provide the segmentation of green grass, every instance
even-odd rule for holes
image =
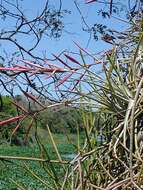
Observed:
[[[40,177],[48,184],[50,180],[50,178],[47,173],[39,162],[29,161],[24,162],[22,161],[18,161],[14,160],[16,161],[0,161],[0,190],[11,190],[22,189],[22,188],[17,188],[15,184],[13,183],[15,182],[21,184],[23,188],[23,189],[27,190],[41,190],[48,189],[48,187],[47,187],[41,183],[38,179],[34,178],[26,169],[24,165],[24,163],[33,170],[32,171]],[[24,147],[11,146],[1,145],[0,148],[0,155],[18,156],[39,157],[41,153],[40,152],[38,146]],[[76,151],[74,145],[70,144],[66,137],[62,134],[56,135],[55,133],[54,138],[55,140],[58,145],[57,146],[60,153],[60,154],[64,156],[64,155],[72,153]],[[49,139],[49,142],[45,146],[48,153],[50,157],[50,159],[57,159],[56,155],[52,146]],[[60,174],[61,172],[61,178],[63,177],[62,174],[62,166],[61,168],[59,164],[54,164],[55,170]],[[71,135],[72,142],[77,142],[72,140],[77,138],[73,137],[76,135]],[[14,181],[12,183],[11,179]]]

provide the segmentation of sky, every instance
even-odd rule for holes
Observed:
[[[111,47],[110,45],[104,42],[99,39],[98,41],[95,41],[92,35],[89,43],[88,43],[90,36],[91,35],[87,32],[83,31],[83,25],[85,28],[85,26],[82,21],[81,16],[75,5],[74,0],[62,0],[62,8],[71,11],[71,14],[66,14],[63,20],[65,27],[62,34],[61,38],[57,39],[50,38],[48,37],[44,37],[41,41],[38,47],[35,52],[36,54],[40,56],[44,54],[48,58],[52,58],[52,54],[58,54],[63,51],[65,50],[74,52],[78,51],[77,48],[73,42],[74,41],[80,44],[83,48],[87,48],[89,50],[94,53],[97,53],[103,50],[107,49]],[[85,0],[77,0],[77,2],[84,17],[89,26],[92,27],[94,23],[102,23],[108,26],[112,29],[115,28],[118,30],[123,30],[126,26],[124,23],[120,22],[115,19],[103,19],[102,17],[97,15],[97,12],[100,8],[101,4],[95,3],[89,4],[85,4]],[[24,0],[22,3],[22,7],[24,11],[25,14],[32,18],[33,16],[38,14],[42,8],[45,3],[45,0]],[[27,48],[33,43],[33,39],[27,38],[28,37],[25,38],[20,36],[18,40],[22,44],[24,44]],[[49,4],[52,6],[59,7],[59,0],[51,0]],[[7,28],[13,24],[10,20],[9,22],[1,22],[1,29],[3,26]],[[8,44],[4,42],[4,44],[2,47],[6,48],[11,52],[12,48],[13,48],[11,44]]]

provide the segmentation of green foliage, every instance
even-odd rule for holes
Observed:
[[[81,132],[82,128],[82,119],[80,111],[78,109],[74,108],[61,107],[60,110],[54,109],[47,109],[41,112],[40,111],[36,120],[38,128],[41,128],[46,129],[47,127],[47,123],[50,128],[51,132],[64,134],[65,133],[76,133],[77,131],[77,127]],[[17,125],[17,122],[12,123],[4,126],[1,126],[1,143],[6,142],[13,144],[22,145],[24,145],[24,141],[26,133],[28,129],[29,124],[31,120],[31,116],[27,116],[20,124],[21,125],[12,137],[11,136],[12,132]],[[16,108],[12,103],[12,97],[8,96],[3,96],[2,99],[2,109],[0,117],[1,118],[0,120],[4,120],[12,117],[22,113],[18,110]],[[28,101],[21,96],[22,95],[18,95],[14,98],[18,103],[28,109]],[[36,105],[32,103],[34,102],[30,102],[30,109],[34,109],[36,110],[40,108],[34,106]],[[29,137],[33,139],[34,139],[34,130],[30,135]],[[35,127],[35,121],[32,126]]]
[[[6,143],[8,143],[20,145],[23,144],[22,141],[23,136],[25,133],[25,129],[21,126],[17,131],[17,137],[15,134],[10,140],[12,132],[17,125],[17,122],[13,122],[15,123],[11,123],[7,125],[1,126],[0,127],[0,138],[1,136],[0,143],[8,142]],[[2,96],[2,105],[0,113],[0,121],[1,121],[11,118],[15,116],[17,116],[18,112],[18,111],[14,105],[12,103],[13,100],[12,97],[8,96]],[[21,97],[17,96],[17,100],[20,100],[20,98]],[[27,121],[27,123],[25,122],[24,124],[27,124],[29,121]]]
[[[47,123],[53,133],[63,133],[65,132],[70,133],[75,133],[77,131],[77,127],[79,127],[81,131],[82,129],[82,120],[81,115],[78,109],[74,108],[68,108],[64,107],[66,108],[60,108],[62,109],[58,111],[50,110],[46,110],[40,113],[38,117],[38,126],[44,128],[46,128]]]
[[[27,167],[29,168],[44,181],[48,184],[50,184],[51,179],[47,172],[46,171],[39,162],[29,161],[28,161],[24,163],[21,161],[0,161],[0,190],[7,190],[18,189],[17,185],[13,182],[15,182],[19,184],[27,189],[43,190],[47,190],[48,189],[46,185],[42,184],[43,183],[31,175],[29,171],[28,172]],[[27,156],[32,157],[39,157],[41,153],[40,152],[38,147],[23,147],[23,148],[15,146],[8,146],[2,145],[4,146],[0,146],[0,155],[18,156],[22,156],[27,157]],[[76,150],[75,149],[74,147],[68,143],[66,139],[64,139],[64,144],[59,143],[58,148],[60,154],[64,156],[63,157],[72,153]],[[46,150],[50,153],[50,159],[55,159],[56,155],[53,148],[51,144],[50,144],[46,146]],[[61,166],[57,164],[55,166],[57,174],[58,175],[62,177],[63,175]],[[59,138],[59,142],[62,137],[58,135],[57,138]]]
[[[16,114],[16,109],[14,105],[12,103],[12,97],[8,96],[2,96],[2,105],[0,113],[0,115],[4,114],[6,116],[15,116]]]

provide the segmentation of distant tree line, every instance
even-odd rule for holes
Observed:
[[[79,109],[70,107],[65,107],[61,106],[61,108],[57,109],[47,109],[39,113],[37,117],[34,125],[38,124],[37,125],[37,126],[46,130],[47,128],[47,124],[50,128],[51,132],[56,133],[73,133],[77,132],[77,127],[79,129],[78,130],[82,130],[83,123],[81,113]],[[17,129],[15,133],[13,134],[14,129],[18,126],[18,122],[14,122],[3,126],[0,126],[0,143],[6,142],[10,142],[13,144],[20,144],[22,143],[22,139],[24,139],[26,132],[30,122],[30,117],[28,117],[20,123],[21,126]],[[17,112],[18,113],[20,114],[18,109],[14,106],[13,101],[11,96],[1,96],[0,118],[0,121],[2,121],[12,117],[17,116]],[[16,95],[18,96],[14,97],[19,104],[19,105],[23,105],[33,111],[37,108],[33,102],[32,101],[30,102],[21,95]]]

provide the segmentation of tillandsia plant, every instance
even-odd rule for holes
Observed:
[[[55,152],[57,156],[57,160],[51,160],[50,156],[44,146],[40,141],[37,135],[36,136],[37,141],[42,154],[40,158],[11,157],[3,156],[0,158],[9,159],[34,160],[40,162],[43,167],[51,178],[50,184],[48,184],[40,177],[35,173],[26,165],[25,166],[30,173],[43,184],[44,184],[50,189],[125,189],[142,189],[142,161],[142,121],[143,117],[142,112],[142,85],[143,81],[142,70],[142,46],[143,34],[141,30],[137,33],[133,34],[136,40],[132,39],[133,46],[126,56],[126,50],[129,42],[130,46],[130,38],[125,42],[120,41],[120,45],[114,47],[109,51],[104,53],[101,58],[97,58],[76,44],[80,50],[80,57],[82,62],[68,55],[65,55],[66,58],[78,66],[73,68],[59,57],[56,57],[63,65],[68,67],[68,69],[56,67],[52,65],[52,69],[46,68],[39,65],[33,65],[33,63],[25,61],[23,61],[31,67],[24,66],[24,69],[18,66],[11,68],[1,68],[1,70],[9,70],[19,75],[26,71],[29,76],[43,74],[53,77],[58,73],[68,73],[65,77],[65,74],[61,80],[57,80],[56,88],[66,95],[73,93],[70,97],[72,101],[55,103],[52,105],[44,105],[34,96],[27,92],[22,91],[27,97],[34,101],[39,105],[37,110],[30,112],[16,102],[13,103],[23,112],[20,115],[1,122],[0,124],[3,125],[22,120],[29,114],[32,118],[28,130],[29,131],[32,126],[33,122],[40,111],[49,107],[57,106],[62,104],[71,105],[75,105],[79,107],[83,116],[83,127],[85,132],[86,138],[85,142],[82,146],[78,144],[77,149],[77,154],[73,160],[69,161],[63,160],[54,141],[49,127],[47,127]],[[55,165],[52,163],[59,163],[62,168],[62,175],[57,173],[55,170]],[[92,64],[87,64],[84,56],[85,54],[94,60]],[[61,86],[72,82],[71,81],[71,77],[74,74],[72,86],[65,88]],[[13,133],[19,128],[19,122],[13,132]],[[89,114],[84,113],[85,108]],[[96,115],[92,113],[96,111]],[[58,175],[62,176],[60,179]]]
[[[89,189],[108,189],[106,190],[115,189],[143,189],[143,176],[142,172],[143,156],[142,158],[143,150],[143,137],[142,135],[143,121],[142,102],[143,104],[142,94],[143,80],[142,57],[143,39],[142,24],[142,18],[140,21],[140,30],[136,31],[131,30],[126,41],[119,41],[117,46],[116,44],[111,51],[105,52],[104,59],[99,60],[93,57],[93,61],[98,64],[102,63],[102,70],[101,74],[97,73],[95,67],[91,69],[84,67],[86,73],[80,82],[86,87],[81,89],[83,90],[74,89],[76,93],[83,97],[84,102],[91,100],[92,109],[96,104],[96,112],[99,116],[101,126],[95,125],[91,131],[97,133],[93,138],[88,132],[87,141],[82,153],[74,160],[75,167],[71,171],[78,181],[74,180],[74,188]],[[103,143],[96,146],[92,144],[94,138],[99,136],[100,133],[104,139]],[[85,51],[80,48],[81,51],[85,53]],[[82,58],[84,59],[83,54],[81,53]],[[133,47],[129,47],[131,43]]]
[[[16,65],[10,68],[1,67],[0,70],[9,72],[9,76],[16,76],[21,78],[26,82],[28,79],[28,85],[32,77],[43,76],[50,84],[54,84],[61,94],[65,98],[63,102],[55,102],[51,101],[45,104],[41,102],[40,98],[26,91],[18,84],[24,95],[29,99],[33,101],[38,105],[35,110],[31,110],[31,107],[26,108],[15,101],[13,103],[19,111],[19,115],[0,122],[1,127],[17,121],[17,124],[13,130],[12,135],[17,131],[23,121],[27,117],[32,117],[27,129],[26,138],[34,122],[36,123],[36,118],[37,114],[45,109],[55,106],[64,105],[77,105],[81,110],[83,117],[83,126],[86,137],[85,143],[81,146],[77,145],[77,154],[73,160],[69,161],[63,160],[59,152],[49,127],[47,127],[57,158],[56,160],[52,160],[49,153],[39,139],[36,132],[36,138],[41,154],[40,158],[27,157],[1,156],[0,159],[8,159],[31,160],[40,162],[42,166],[50,177],[51,181],[47,183],[45,180],[29,168],[27,164],[23,165],[28,172],[48,189],[120,189],[142,189],[142,162],[142,121],[143,117],[142,112],[142,85],[143,81],[142,70],[142,48],[143,34],[141,30],[136,33],[132,33],[133,37],[132,46],[129,50],[126,56],[126,50],[131,41],[130,35],[126,43],[121,41],[119,43],[120,45],[113,47],[113,49],[103,54],[101,58],[97,58],[76,44],[79,48],[82,62],[66,54],[65,57],[73,64],[71,65],[59,57],[54,55],[59,62],[65,66],[61,67],[45,62],[48,67],[44,65],[23,60],[24,65]],[[94,60],[92,64],[86,64],[85,54]],[[55,171],[55,163],[60,165],[62,169],[62,174]],[[95,126],[95,118],[93,112],[96,112],[97,123]],[[21,184],[15,182],[19,188],[24,189]],[[72,101],[66,101],[69,94]],[[82,110],[86,109],[89,113],[88,115]],[[52,83],[52,79],[57,82]]]
[[[22,60],[22,64],[17,64],[12,67],[0,67],[0,71],[8,77],[9,77],[14,86],[18,87],[26,97],[37,105],[33,110],[30,105],[25,107],[16,101],[12,102],[18,109],[19,115],[0,121],[0,125],[4,127],[11,123],[17,123],[12,132],[13,136],[21,126],[21,123],[28,117],[30,120],[25,137],[27,140],[29,132],[33,125],[37,126],[37,115],[44,110],[53,107],[73,105],[79,108],[82,114],[83,120],[83,127],[86,138],[84,143],[80,145],[79,129],[77,128],[78,139],[77,152],[76,156],[70,161],[64,160],[60,154],[48,125],[47,130],[51,140],[57,159],[53,160],[50,154],[41,142],[37,133],[35,135],[41,154],[39,157],[0,156],[0,159],[6,160],[11,159],[35,161],[39,162],[44,169],[51,180],[47,181],[35,172],[25,163],[23,167],[47,189],[60,189],[64,190],[73,189],[89,190],[96,189],[104,190],[127,189],[143,189],[143,138],[142,134],[143,122],[143,100],[142,96],[143,80],[142,54],[143,38],[143,27],[142,12],[134,18],[133,27],[122,33],[122,40],[118,40],[110,51],[104,52],[104,54],[96,57],[76,43],[76,45],[79,49],[80,59],[75,58],[68,54],[63,55],[67,61],[64,61],[61,57],[54,55],[54,57],[62,67],[50,63],[46,60],[35,62],[26,60]],[[27,189],[20,184],[12,179],[12,182],[16,184],[19,189]],[[54,96],[50,94],[51,86],[56,90]],[[59,172],[56,171],[55,164],[60,165],[61,171]],[[110,15],[112,12],[112,0],[110,5]],[[48,99],[43,103],[43,97]],[[58,101],[53,98],[58,96]],[[87,3],[91,3],[95,1],[87,1]],[[41,77],[45,81],[41,83]],[[84,110],[88,111],[87,115]]]

